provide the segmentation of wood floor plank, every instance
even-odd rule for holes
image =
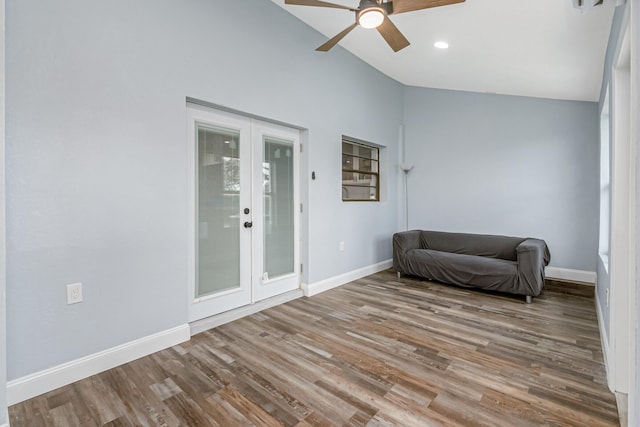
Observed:
[[[411,277],[396,278],[394,273],[386,270],[309,298],[298,299],[199,334],[186,342],[10,407],[11,426],[275,426],[300,427],[359,426],[492,426],[618,426],[616,400],[607,388],[592,288],[577,284],[550,283],[543,293],[527,306],[521,297],[449,286]]]
[[[108,387],[104,380],[105,375],[100,376],[93,376],[77,383],[77,389],[81,398],[86,404],[92,417],[99,425],[103,425],[119,418],[127,411],[122,401],[113,390]]]
[[[200,406],[199,406],[195,400],[185,393],[179,393],[163,401],[169,407],[171,411],[180,421],[180,426],[210,426],[212,427],[225,426],[217,422]]]
[[[70,403],[58,406],[50,410],[51,415],[53,420],[53,424],[58,427],[81,427],[82,425],[80,421],[74,411],[73,405]]]

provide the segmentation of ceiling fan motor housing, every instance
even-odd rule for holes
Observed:
[[[356,21],[362,28],[376,28],[381,25],[388,14],[388,10],[380,2],[373,0],[361,0],[357,11],[356,12]]]
[[[392,14],[392,3],[390,2],[383,3],[382,1],[372,0],[360,0],[360,2],[357,11],[358,16],[364,12],[372,9],[376,9],[382,11],[386,15]]]

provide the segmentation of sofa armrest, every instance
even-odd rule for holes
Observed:
[[[544,267],[550,262],[550,254],[546,243],[542,240],[538,239],[528,238],[519,244],[516,248],[517,253],[518,271],[520,286],[526,295],[535,296],[539,295],[544,287],[544,282],[545,278]]]
[[[406,272],[404,267],[405,263],[404,256],[405,252],[411,249],[420,249],[420,230],[411,230],[413,231],[398,232],[393,235],[393,265],[394,271],[402,273]]]

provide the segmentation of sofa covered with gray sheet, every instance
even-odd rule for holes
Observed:
[[[414,230],[393,234],[393,268],[399,274],[413,275],[444,283],[527,296],[527,302],[531,302],[531,297],[539,295],[543,289],[545,276],[544,269],[550,260],[550,254],[545,241],[539,239],[432,231]]]

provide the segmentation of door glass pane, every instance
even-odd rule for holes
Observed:
[[[240,179],[239,132],[235,131],[215,128],[197,123],[198,166],[197,211],[198,219],[198,241],[197,254],[198,266],[197,273],[196,298],[235,288],[240,287],[240,222],[239,218],[240,208]]]
[[[291,143],[286,141],[264,138],[263,179],[264,242],[264,272],[266,278],[272,278],[294,272],[294,204],[293,147]]]

